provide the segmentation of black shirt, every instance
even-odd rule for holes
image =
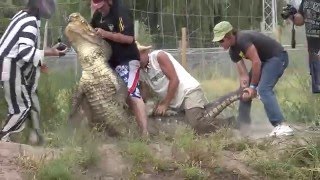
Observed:
[[[236,39],[236,44],[229,49],[229,54],[233,62],[237,62],[244,58],[246,58],[245,55],[248,48],[253,44],[257,50],[259,57],[262,62],[266,61],[266,60],[278,55],[284,50],[283,46],[275,40],[259,32],[254,31],[250,30],[244,30],[246,31],[241,31],[237,32]]]
[[[309,51],[314,51],[314,53],[318,53],[318,52],[320,48],[320,1],[318,0],[302,0],[302,1],[299,8],[299,13],[303,14],[304,19],[306,32],[307,40]]]
[[[130,10],[125,7],[118,5],[114,4],[111,9],[109,13],[106,17],[102,17],[101,13],[97,11],[94,13],[91,22],[92,28],[100,28],[104,30],[116,33],[119,33],[130,36],[134,36],[134,27],[131,15]],[[112,56],[108,62],[112,68],[115,68],[117,65],[124,64],[132,60],[139,60],[139,52],[136,45],[134,40],[131,44],[124,44],[105,39],[112,47]]]

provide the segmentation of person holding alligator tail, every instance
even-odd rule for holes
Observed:
[[[236,31],[231,24],[225,20],[215,25],[213,42],[219,42],[222,47],[226,50],[229,50],[229,54],[233,62],[236,63],[237,68],[240,78],[240,88],[242,88],[244,93],[240,101],[239,108],[238,123],[241,131],[244,127],[248,127],[251,122],[250,113],[252,99],[256,97],[258,91],[266,113],[270,122],[274,127],[273,131],[268,136],[276,136],[289,135],[293,134],[293,130],[287,125],[283,123],[284,117],[281,111],[273,89],[286,68],[288,64],[288,55],[281,44],[280,44],[275,40],[259,32],[246,30],[244,31]],[[251,60],[252,66],[250,73],[248,73],[243,59]]]
[[[320,93],[320,0],[302,0],[298,10],[293,6],[289,4],[283,8],[281,15],[283,19],[289,19],[293,21],[294,25],[300,26],[305,25],[305,29],[307,40],[308,45],[309,63],[310,72],[312,85],[312,93]]]

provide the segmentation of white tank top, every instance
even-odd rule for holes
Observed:
[[[170,105],[171,108],[180,108],[186,94],[195,89],[200,88],[200,83],[188,73],[172,55],[164,51],[160,50],[156,50],[149,53],[149,62],[148,67],[140,71],[141,80],[145,82],[162,98],[166,96],[169,83],[168,79],[162,71],[157,60],[157,56],[159,52],[163,52],[163,53],[167,54],[174,67],[180,83],[179,84],[175,97],[171,102]]]

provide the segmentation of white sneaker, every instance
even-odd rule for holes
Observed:
[[[0,139],[0,141],[5,142],[11,142],[10,137],[10,133],[7,133],[3,135]]]
[[[288,136],[293,135],[293,130],[294,129],[290,128],[290,126],[283,124],[279,124],[279,125],[275,127],[271,133],[270,132],[269,137],[278,136]]]

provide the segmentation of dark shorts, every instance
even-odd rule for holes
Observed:
[[[139,74],[140,62],[137,60],[132,60],[124,64],[118,65],[116,66],[115,70],[118,74],[124,81],[128,88],[129,95],[133,97],[141,98],[139,87]]]

